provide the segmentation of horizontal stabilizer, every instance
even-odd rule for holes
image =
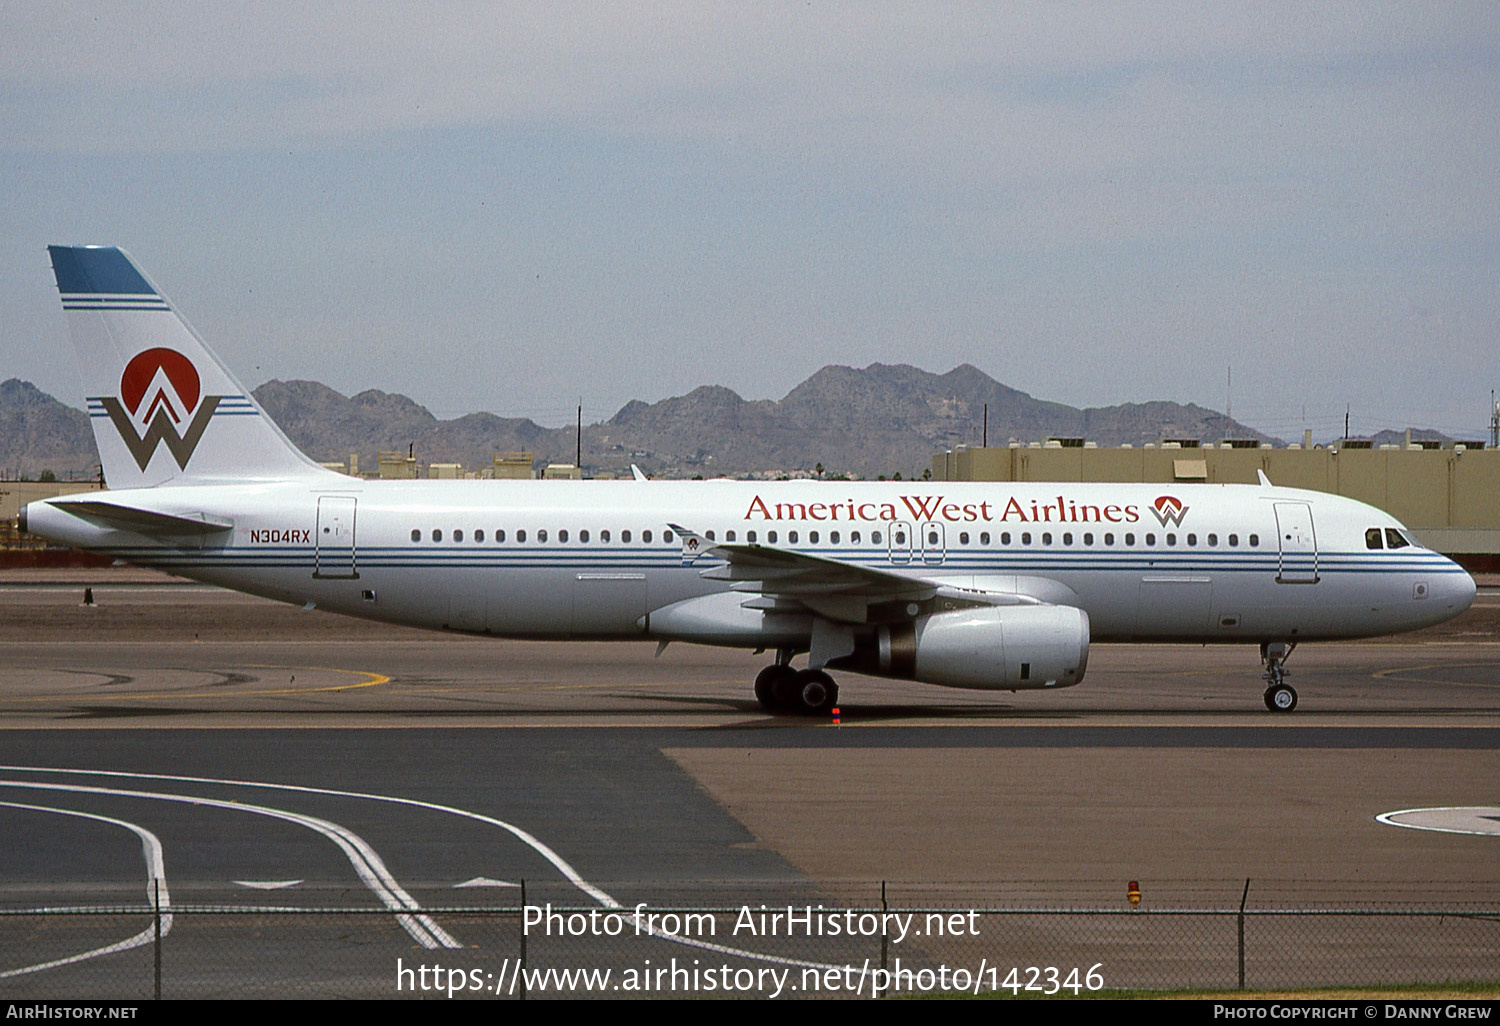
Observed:
[[[233,529],[232,522],[200,515],[171,514],[139,509],[105,501],[89,499],[85,500],[52,500],[50,505],[82,518],[101,522],[108,527],[142,534],[183,535],[210,534]]]

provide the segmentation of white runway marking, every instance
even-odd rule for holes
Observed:
[[[170,897],[165,877],[163,850],[158,837],[149,830],[131,822],[87,812],[19,803],[0,802],[0,806],[83,818],[122,827],[135,833],[141,840],[147,872],[147,900],[160,908],[160,935],[165,937],[171,929]],[[99,956],[128,950],[152,943],[156,936],[156,922],[145,930],[117,943],[78,954],[0,973],[0,978],[14,977],[79,962]]]
[[[488,887],[495,888],[519,888],[518,883],[483,877],[477,877],[454,885],[455,889],[464,888]]]
[[[251,889],[264,890],[268,891],[293,887],[304,881],[298,880],[266,881],[230,881],[239,886]]]
[[[1387,825],[1412,829],[1478,836],[1500,836],[1500,807],[1436,807],[1401,810],[1382,814],[1375,817],[1377,821]]]
[[[46,767],[0,765],[0,772],[25,772],[135,779],[147,779],[186,783],[223,785],[360,799],[424,809],[454,815],[495,826],[513,835],[546,859],[574,886],[606,908],[624,910],[622,903],[586,880],[565,860],[546,844],[524,829],[496,818],[455,807],[395,796],[265,782],[177,775]],[[786,958],[742,950],[661,931],[632,912],[624,911],[624,915],[644,933],[668,942],[743,958],[788,966],[843,970],[847,966]],[[255,807],[225,801],[224,807],[247,809]],[[167,796],[186,803],[200,800],[178,796]],[[63,785],[34,785],[45,787]]]
[[[180,803],[258,814],[294,823],[316,831],[331,840],[343,851],[361,880],[390,910],[417,911],[421,907],[393,878],[381,859],[363,839],[341,825],[314,817],[275,808],[239,802],[176,794],[28,781],[0,780],[0,786],[96,794]],[[461,948],[460,943],[425,915],[399,915],[396,920],[418,943],[427,948]]]

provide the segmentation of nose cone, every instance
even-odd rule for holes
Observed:
[[[1472,576],[1455,565],[1455,572],[1444,575],[1438,588],[1438,596],[1449,611],[1449,616],[1455,616],[1465,611],[1472,605],[1477,593],[1477,586]]]

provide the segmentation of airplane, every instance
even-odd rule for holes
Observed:
[[[755,696],[768,712],[826,715],[840,700],[830,668],[958,688],[1011,691],[1068,687],[1084,680],[1091,642],[1179,642],[1259,645],[1268,710],[1289,713],[1299,702],[1284,663],[1298,643],[1389,634],[1434,625],[1467,610],[1477,591],[1470,575],[1377,508],[1337,495],[1258,484],[647,481],[518,481],[362,480],[323,468],[299,451],[124,251],[111,246],[50,246],[51,262],[86,385],[88,409],[109,490],[32,502],[22,509],[17,526],[33,535],[179,576],[311,608],[439,630],[513,638],[677,641],[775,652],[753,683]]]

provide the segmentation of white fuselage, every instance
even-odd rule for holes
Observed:
[[[365,481],[328,474],[288,482],[177,486],[99,493],[99,498],[138,508],[223,519],[232,530],[177,538],[122,531],[37,502],[27,508],[28,530],[51,539],[213,584],[362,617],[433,628],[532,638],[653,638],[650,613],[677,602],[730,589],[700,574],[720,560],[688,557],[674,523],[721,542],[762,544],[980,591],[1017,592],[1085,609],[1094,641],[1250,642],[1350,638],[1415,629],[1451,618],[1473,601],[1474,581],[1451,560],[1415,544],[1385,547],[1401,528],[1390,516],[1362,503],[1323,493],[1250,485],[773,482]],[[719,643],[757,644],[739,636]]]

